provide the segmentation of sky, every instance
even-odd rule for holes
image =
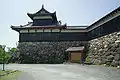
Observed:
[[[27,24],[27,23],[32,21],[27,15],[27,13],[34,13],[41,9],[43,3],[45,8],[47,11],[52,12],[56,11],[57,18],[63,22],[61,23],[67,23],[67,25],[72,26],[84,26],[93,24],[93,23],[101,18],[115,9],[120,6],[120,0],[0,0],[0,35],[0,45],[5,45],[8,47],[16,47],[17,43],[18,45],[19,37],[19,33],[11,29],[10,26],[12,25],[16,26],[17,25],[22,25]]]

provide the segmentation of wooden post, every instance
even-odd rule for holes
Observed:
[[[71,64],[71,52],[69,52],[69,61]]]

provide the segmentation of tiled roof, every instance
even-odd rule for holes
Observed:
[[[80,47],[70,47],[66,50],[67,52],[72,51],[83,51],[84,50],[84,46]]]

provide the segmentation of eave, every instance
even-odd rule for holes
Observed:
[[[28,27],[18,26],[11,26],[12,29],[18,32],[21,30],[26,29],[66,29],[66,25],[57,25],[55,26],[32,26]]]
[[[118,8],[108,14],[100,19],[86,28],[88,29],[86,30],[90,31],[108,22],[114,19],[115,19],[115,18],[120,16],[120,7],[118,7]]]
[[[32,19],[36,16],[52,16],[53,18],[54,13],[44,14],[35,14],[27,13],[28,16],[33,20],[35,19]]]

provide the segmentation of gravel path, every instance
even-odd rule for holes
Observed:
[[[62,64],[9,64],[11,65],[6,65],[7,70],[8,69],[12,69],[16,70],[17,69],[22,71],[24,72],[26,73],[24,73],[19,76],[18,80],[120,80],[120,69],[110,68],[101,66],[97,66],[91,65],[91,66],[75,64],[64,64],[66,65]]]
[[[31,76],[33,75],[31,75],[26,72],[24,72],[20,73],[20,74],[16,80],[36,80]]]

